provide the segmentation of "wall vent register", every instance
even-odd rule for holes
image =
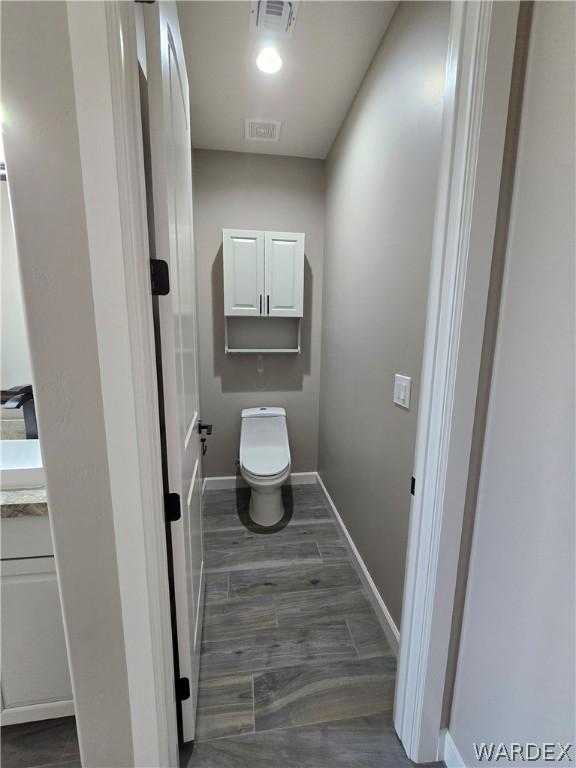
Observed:
[[[292,38],[299,4],[297,1],[281,0],[256,0],[250,3],[250,29],[252,33],[268,37],[272,36],[277,37]]]
[[[300,329],[304,306],[304,257],[305,237],[304,233],[282,232],[268,232],[256,230],[223,229],[224,314],[226,318],[226,352],[238,351],[263,353],[300,352]],[[227,321],[232,318],[259,318],[259,323],[252,324],[251,337],[267,340],[266,345],[236,348],[228,344],[229,327]],[[263,320],[281,318],[297,320],[297,343],[287,347],[275,347],[274,342],[275,331],[284,332],[286,324],[263,325]]]
[[[245,118],[245,139],[252,141],[279,142],[281,122],[272,120],[260,120]]]

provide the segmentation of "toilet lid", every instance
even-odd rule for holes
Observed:
[[[290,462],[290,453],[285,419],[282,415],[263,418],[242,418],[240,450],[240,460],[242,467],[252,474],[259,476],[272,476],[280,474],[286,470]]]

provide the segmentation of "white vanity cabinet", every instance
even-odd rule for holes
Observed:
[[[303,314],[304,270],[304,255],[305,235],[301,233],[223,229],[224,310],[227,317],[286,317],[301,318]]]
[[[48,520],[47,516],[2,519],[1,606],[2,638],[1,661],[1,724],[5,725],[74,714],[74,708],[62,614]]]
[[[56,573],[53,557],[20,559],[2,562],[2,723],[20,722],[52,716],[73,714],[72,692]]]

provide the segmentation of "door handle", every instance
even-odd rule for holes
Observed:
[[[268,294],[267,297],[267,312],[268,316],[270,314],[269,309],[270,298]]]
[[[262,295],[260,295],[259,298],[259,314],[262,315]]]

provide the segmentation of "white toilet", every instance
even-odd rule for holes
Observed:
[[[251,487],[251,493],[249,513],[253,522],[263,526],[271,526],[280,521],[284,514],[284,510],[281,493],[281,486],[290,474],[291,463],[285,409],[277,407],[260,407],[241,410],[240,469],[242,475]]]

